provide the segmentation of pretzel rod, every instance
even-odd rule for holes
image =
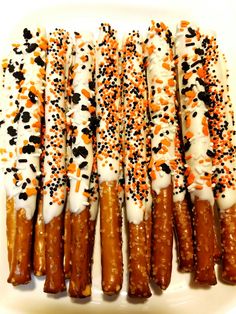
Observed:
[[[214,233],[213,226],[214,222],[213,215],[214,196],[213,196],[211,179],[212,175],[212,145],[210,138],[206,114],[207,110],[205,100],[205,86],[203,82],[204,74],[203,63],[204,65],[204,51],[201,46],[201,39],[199,29],[192,26],[183,20],[177,30],[176,41],[176,50],[178,57],[178,78],[180,94],[180,100],[182,116],[182,128],[184,143],[185,155],[185,159],[187,163],[186,171],[188,190],[190,193],[191,199],[194,205],[194,225],[193,223],[195,238],[195,282],[202,284],[212,285],[216,284],[216,279],[214,269]]]
[[[151,213],[147,213],[145,219],[145,226],[146,244],[146,258],[147,270],[148,276],[150,275],[151,267],[151,260],[152,236],[152,215]]]
[[[147,172],[146,143],[146,113],[147,109],[146,90],[146,85],[144,71],[142,45],[139,33],[134,31],[127,36],[124,42],[123,49],[123,85],[124,119],[124,163],[125,185],[125,201],[128,224],[129,272],[129,282],[128,295],[131,297],[138,297],[147,298],[151,296],[151,292],[149,286],[149,278],[146,254],[147,253],[146,246],[145,213],[149,195],[149,190]]]
[[[1,66],[1,76],[2,100],[2,104],[6,104],[11,104],[8,107],[11,111],[11,113],[7,115],[7,107],[5,108],[2,105],[0,109],[0,136],[3,141],[9,136],[9,132],[6,133],[6,128],[8,123],[6,119],[8,117],[15,117],[17,112],[17,107],[15,103],[10,103],[10,98],[14,84],[15,79],[8,70],[10,65],[15,61],[13,60],[3,59]],[[14,206],[14,198],[7,196],[6,203],[6,222],[8,259],[9,269],[10,271],[12,259],[13,254],[14,244],[16,226],[16,214]],[[15,161],[13,157],[15,154],[15,143],[11,143],[12,137],[10,136],[6,142],[6,143],[1,141],[0,156],[0,169],[3,170],[3,176],[10,176],[9,172],[11,173],[11,166],[15,166]],[[9,171],[5,171],[6,167],[5,163],[7,160],[9,164]],[[11,126],[13,121],[8,121]],[[5,144],[9,142],[9,146]],[[9,160],[8,156],[11,157]]]
[[[151,181],[151,177],[147,175],[147,182],[148,188],[147,195],[147,199],[145,207],[145,213],[144,217],[145,221],[146,243],[146,251],[147,265],[148,275],[150,276],[151,269],[151,265],[152,243],[152,215],[153,203],[152,194]],[[147,105],[146,112],[146,119],[147,117],[146,124],[146,159],[147,165],[149,165],[151,161],[152,155],[152,144],[151,146],[152,131],[150,115],[148,106]],[[143,47],[143,53],[145,56],[145,44]],[[148,91],[146,91],[146,96],[148,100]],[[145,57],[144,59],[144,67],[145,65]]]
[[[69,206],[69,202],[67,199],[67,203],[65,211],[64,222],[64,264],[63,262],[64,268],[65,278],[67,278],[67,279],[71,277],[71,242],[72,244],[71,236],[72,238],[71,229],[71,221],[72,217],[71,216],[71,212]]]
[[[16,212],[14,206],[14,198],[9,198],[11,199],[7,199],[6,206],[6,215],[7,235],[7,239],[8,259],[9,269],[10,271],[11,267],[13,256],[14,248],[14,244],[16,229]]]
[[[41,118],[41,148],[42,152],[40,158],[40,163],[41,179],[39,183],[40,186],[37,198],[37,214],[36,221],[34,227],[34,238],[33,259],[33,270],[35,276],[41,276],[45,275],[46,271],[45,248],[45,225],[43,215],[43,180],[42,176],[44,172],[44,168],[45,146],[45,114]],[[43,104],[43,112],[45,112],[44,103]],[[43,95],[44,100],[46,95]]]
[[[102,24],[100,28],[100,32],[96,48],[96,86],[97,118],[100,120],[97,132],[97,161],[99,180],[100,204],[100,224],[101,246],[102,282],[102,289],[105,294],[112,295],[119,292],[122,286],[123,278],[122,244],[121,231],[121,226],[122,222],[121,215],[121,209],[119,203],[119,194],[118,187],[120,163],[120,150],[119,109],[121,97],[120,96],[120,83],[118,57],[118,43],[116,37],[116,31],[112,29],[110,25],[106,24]]]
[[[44,177],[43,186],[44,190],[43,201],[43,214],[45,226],[46,260],[46,277],[44,285],[44,292],[49,293],[57,293],[66,289],[65,284],[65,278],[63,268],[63,242],[64,220],[64,214],[63,210],[65,206],[67,184],[66,167],[66,118],[65,114],[67,97],[66,93],[68,72],[70,62],[71,48],[69,34],[63,30],[56,29],[54,32],[50,33],[48,41],[46,74],[45,107],[45,146],[44,169]]]
[[[150,172],[152,180],[152,186],[154,202],[153,217],[152,261],[151,265],[152,267],[151,276],[155,283],[163,289],[167,288],[170,283],[172,264],[173,226],[173,194],[171,173],[175,156],[175,119],[176,87],[174,70],[172,34],[163,23],[156,23],[153,21],[148,33],[148,37],[146,41],[147,67],[147,75],[149,99],[149,109],[150,113],[152,138],[151,142],[152,150],[152,158],[150,164]]]
[[[93,76],[95,63],[94,58],[93,40],[91,36],[75,33],[74,58],[73,62],[72,75],[73,80],[71,98],[71,107],[67,115],[70,120],[70,125],[71,133],[70,137],[71,151],[68,169],[68,176],[70,180],[69,206],[71,214],[71,275],[69,289],[69,293],[71,297],[87,297],[91,295],[89,247],[89,187],[93,161],[91,118],[91,114],[94,110],[94,104],[95,100],[94,91],[94,78]]]
[[[89,253],[90,279],[91,285],[92,283],[92,272],[93,258],[94,246],[95,236],[95,232],[99,202],[99,183],[97,167],[97,158],[96,160],[97,148],[96,135],[97,127],[96,110],[95,110],[95,111],[91,113],[91,126],[92,134],[93,152],[94,158],[93,160],[92,171],[90,179],[90,184],[89,207],[89,211],[90,215],[89,224]],[[94,108],[96,109],[96,103],[93,104]]]
[[[18,78],[13,75],[18,72],[23,65],[22,56],[16,53],[18,49],[13,47],[8,59],[4,59],[2,62],[2,68],[1,79],[2,91],[1,95],[2,99],[2,103],[0,111],[0,135],[1,139],[0,150],[0,167],[3,171],[3,181],[6,192],[6,216],[7,242],[8,256],[9,270],[11,269],[14,247],[16,227],[16,215],[14,197],[13,189],[15,185],[13,180],[16,172],[16,150],[17,128],[18,121],[15,119],[19,111],[19,103],[17,100],[18,91],[20,87]],[[14,69],[12,73],[11,69]]]
[[[24,45],[15,45],[14,52],[17,54],[22,54],[22,62],[18,71],[14,72],[16,70],[13,66],[10,71],[15,73],[12,75],[18,79],[18,93],[17,98],[12,98],[20,108],[15,117],[14,116],[13,126],[8,127],[8,131],[11,136],[17,135],[16,144],[16,163],[15,174],[13,178],[13,183],[7,188],[13,188],[14,198],[14,204],[16,212],[16,228],[14,242],[14,248],[12,254],[12,263],[9,276],[7,281],[14,285],[25,284],[30,281],[32,232],[32,219],[36,206],[36,200],[38,185],[39,168],[40,142],[39,138],[42,100],[42,89],[44,77],[45,55],[45,46],[44,48],[45,39],[40,29],[35,30],[33,32],[25,28],[23,32],[24,41]],[[29,71],[29,65],[32,67],[33,71]],[[17,133],[15,127],[17,121]]]
[[[226,282],[235,284],[236,282],[236,274],[235,276],[236,270],[236,255],[235,251],[236,245],[235,232],[236,234],[236,205],[231,206],[233,207],[228,208],[222,212],[220,213],[221,229],[221,241],[223,254],[222,255],[222,279]]]
[[[216,39],[214,35],[208,35],[203,37],[202,44],[206,52],[206,61],[205,65],[207,90],[208,94],[207,102],[209,107],[209,123],[210,131],[213,142],[214,155],[213,158],[213,165],[215,169],[213,176],[214,191],[217,204],[220,211],[221,230],[222,258],[222,279],[227,282],[232,283],[236,283],[236,256],[235,252],[236,246],[236,184],[235,180],[236,172],[236,148],[234,140],[235,128],[233,107],[228,93],[227,76],[228,76],[224,57],[219,50]]]
[[[178,104],[176,104],[176,114],[175,119],[176,123],[175,146],[175,161],[173,165],[173,202],[174,228],[176,237],[177,249],[178,267],[180,271],[185,272],[189,272],[193,271],[194,265],[193,239],[192,222],[190,208],[190,201],[188,195],[186,184],[185,174],[185,164],[182,138],[181,129],[181,123],[179,117],[180,113],[179,111],[180,109]]]
[[[34,238],[33,265],[34,275],[37,276],[41,276],[45,275],[46,271],[45,250],[45,226],[43,216],[43,199],[41,194],[39,197],[37,212],[37,217],[36,222],[34,228]]]

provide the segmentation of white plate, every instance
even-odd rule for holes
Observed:
[[[235,86],[236,78],[236,46],[235,35],[236,23],[235,6],[231,0],[219,2],[215,1],[198,0],[197,2],[185,1],[153,1],[149,0],[137,1],[130,1],[124,0],[114,1],[75,1],[71,2],[64,0],[55,1],[41,0],[37,2],[33,1],[15,1],[4,0],[0,22],[1,29],[0,36],[0,57],[5,56],[9,50],[9,45],[23,27],[34,24],[43,25],[50,29],[54,27],[64,27],[70,30],[82,30],[93,31],[96,35],[100,22],[109,22],[122,34],[133,29],[138,29],[145,34],[151,19],[161,20],[174,29],[176,23],[181,19],[185,19],[193,21],[204,27],[210,28],[216,31],[220,45],[227,57],[230,74],[231,98],[236,105],[236,90]],[[103,297],[100,284],[100,260],[99,237],[99,224],[97,230],[95,247],[93,275],[93,294],[91,300],[72,300],[65,293],[57,296],[51,296],[43,293],[43,279],[33,279],[29,285],[15,288],[6,283],[8,272],[6,245],[5,210],[4,202],[5,196],[1,189],[0,194],[1,207],[0,214],[0,313],[9,314],[15,313],[19,314],[76,313],[135,313],[139,312],[158,313],[179,313],[183,314],[208,313],[236,313],[236,287],[224,284],[219,281],[217,285],[207,289],[191,287],[191,279],[189,274],[182,274],[177,271],[175,248],[174,253],[172,279],[169,288],[163,293],[157,289],[153,289],[153,296],[146,301],[129,300],[126,295],[127,277],[125,275],[123,288],[119,296],[115,298]],[[124,239],[125,274],[127,273],[126,252],[126,239]]]

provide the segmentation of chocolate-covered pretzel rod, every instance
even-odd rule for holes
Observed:
[[[232,283],[236,283],[236,147],[234,141],[235,124],[234,119],[234,113],[231,101],[228,94],[227,73],[225,61],[223,56],[219,49],[214,35],[208,35],[203,38],[202,43],[206,53],[206,60],[205,65],[206,73],[207,95],[206,95],[208,107],[210,133],[213,141],[214,156],[213,157],[213,165],[215,168],[213,175],[214,192],[217,204],[220,211],[221,233],[221,241],[223,253],[222,258],[222,279],[227,282]]]
[[[97,132],[97,160],[99,180],[100,204],[100,223],[101,245],[102,283],[102,289],[105,294],[112,295],[119,292],[122,286],[123,278],[122,246],[121,231],[121,209],[119,205],[119,195],[118,186],[120,162],[119,116],[120,94],[120,83],[118,57],[118,43],[116,37],[116,31],[111,28],[109,24],[102,24],[100,28],[100,32],[96,48],[96,96],[97,108],[96,113],[99,120],[99,126]]]
[[[46,257],[46,278],[44,286],[44,292],[51,293],[56,293],[65,290],[65,278],[63,268],[63,238],[64,214],[63,210],[65,205],[66,195],[66,181],[67,183],[65,158],[66,154],[66,118],[65,114],[66,106],[66,83],[68,74],[68,70],[70,62],[71,46],[69,34],[63,30],[56,29],[54,32],[50,33],[48,41],[46,76],[45,105],[45,147],[44,170],[44,180],[43,185],[44,189],[43,206],[43,213],[45,225]]]
[[[73,63],[73,79],[71,99],[71,107],[67,115],[70,120],[70,127],[71,133],[69,142],[71,151],[68,169],[68,176],[70,180],[69,205],[71,216],[71,273],[69,289],[70,296],[83,298],[91,295],[89,241],[89,189],[93,160],[91,120],[91,114],[94,110],[93,104],[95,100],[94,91],[95,84],[93,75],[95,66],[93,40],[91,35],[82,35],[75,32],[74,58]]]
[[[147,183],[146,135],[146,113],[147,109],[146,90],[146,84],[144,74],[144,70],[142,44],[139,33],[134,31],[127,36],[124,42],[123,49],[123,71],[122,75],[123,81],[124,123],[124,162],[125,184],[125,201],[128,224],[129,269],[129,284],[128,293],[130,297],[140,297],[147,298],[151,296],[151,292],[149,286],[149,278],[146,254],[146,231],[144,218],[148,196],[149,187]]]
[[[30,281],[31,261],[32,227],[32,218],[35,213],[38,184],[38,177],[40,173],[39,167],[40,145],[40,125],[42,113],[42,93],[45,71],[45,41],[44,33],[39,29],[33,30],[23,29],[24,44],[15,46],[14,53],[22,55],[22,62],[18,71],[14,72],[16,70],[14,66],[10,70],[18,81],[18,92],[17,99],[12,97],[13,101],[17,101],[19,108],[18,112],[14,119],[13,124],[8,129],[13,137],[17,134],[16,145],[16,163],[15,174],[13,181],[14,204],[16,212],[16,217],[14,243],[12,255],[11,267],[8,281],[14,285],[25,284]],[[17,132],[13,125],[18,121]]]
[[[176,41],[176,50],[178,57],[178,77],[180,101],[182,116],[182,129],[184,142],[185,158],[187,165],[186,171],[188,190],[190,193],[191,199],[194,205],[193,213],[194,217],[195,249],[195,281],[201,284],[213,285],[217,283],[214,270],[214,246],[213,211],[214,199],[211,180],[212,174],[212,145],[210,138],[208,125],[207,110],[205,101],[204,68],[204,51],[201,46],[201,37],[198,28],[191,25],[183,20],[177,28]]]
[[[154,204],[153,213],[153,227],[151,277],[163,290],[167,288],[170,282],[172,265],[173,224],[173,190],[171,180],[171,170],[173,161],[175,157],[175,108],[176,96],[173,54],[172,47],[172,34],[164,24],[152,22],[146,42],[147,64],[147,74],[149,98],[149,109],[151,118],[152,136],[151,144],[152,148],[152,158],[150,164]]]

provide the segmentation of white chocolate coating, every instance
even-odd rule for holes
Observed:
[[[5,78],[6,82],[5,89],[7,98],[6,101],[12,114],[5,112],[6,143],[6,152],[11,159],[10,164],[6,167],[4,180],[8,198],[14,196],[15,209],[17,210],[21,208],[25,209],[27,219],[32,219],[35,210],[38,186],[38,178],[40,175],[39,165],[40,147],[40,131],[42,110],[44,75],[46,42],[44,30],[36,29],[31,30],[24,28],[23,35],[24,40],[22,44],[14,45],[12,58],[9,63]]]
[[[146,85],[144,71],[142,43],[138,32],[133,32],[126,37],[123,47],[123,91],[124,113],[124,163],[125,185],[125,201],[127,217],[128,221],[137,224],[143,221],[146,210],[149,206],[150,202],[149,197],[150,185],[148,181],[147,166],[146,145],[147,119],[146,114],[147,110]]]
[[[96,98],[97,106],[96,111],[99,122],[99,126],[97,132],[97,162],[99,178],[99,182],[101,183],[105,181],[119,181],[120,157],[120,151],[121,147],[120,143],[119,116],[119,108],[121,99],[120,94],[119,58],[118,53],[118,42],[116,38],[116,31],[112,29],[109,24],[101,24],[100,32],[96,47]]]
[[[178,78],[180,98],[182,127],[185,151],[185,157],[187,164],[186,172],[188,189],[193,203],[196,197],[202,200],[208,200],[213,207],[214,201],[211,179],[212,177],[212,144],[210,137],[208,126],[208,119],[205,114],[208,112],[205,102],[205,87],[203,83],[204,75],[203,62],[204,64],[204,52],[201,45],[201,41],[199,29],[193,25],[181,22],[177,29],[175,46],[178,57]]]
[[[89,196],[89,187],[93,161],[92,136],[91,123],[91,107],[93,110],[94,94],[94,85],[95,85],[93,76],[95,64],[94,55],[93,39],[91,34],[86,34],[82,35],[75,32],[74,55],[74,59],[72,63],[72,71],[73,81],[70,107],[67,116],[69,127],[70,138],[69,141],[70,147],[68,147],[69,160],[68,171],[68,175],[70,182],[69,205],[70,211],[74,213],[79,213],[85,209],[89,204],[88,200]]]
[[[43,215],[45,223],[49,222],[55,217],[61,214],[65,205],[66,193],[66,183],[67,181],[65,156],[66,158],[66,105],[67,101],[66,97],[66,84],[70,62],[72,47],[70,38],[68,33],[63,30],[58,30],[56,29],[48,38],[49,43],[48,48],[46,72],[45,109],[45,147],[44,170],[44,177],[43,186],[44,190],[43,205]]]
[[[223,211],[233,206],[236,202],[236,150],[234,140],[234,133],[236,129],[234,125],[234,113],[232,104],[228,94],[227,75],[227,71],[225,61],[222,54],[219,50],[215,36],[211,34],[203,36],[202,42],[206,55],[206,61],[205,65],[206,71],[206,81],[209,98],[208,104],[209,120],[210,131],[213,142],[214,153],[213,160],[214,171],[213,176],[214,192],[217,204],[220,210]]]
[[[171,184],[173,171],[172,166],[175,156],[175,137],[176,127],[175,116],[176,94],[176,87],[172,45],[173,47],[172,34],[163,23],[156,23],[152,22],[146,42],[147,68],[147,73],[149,100],[149,107],[151,119],[151,141],[152,151],[151,168],[152,188],[158,196],[161,189],[167,187]]]

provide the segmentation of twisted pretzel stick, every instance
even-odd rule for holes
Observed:
[[[214,196],[213,196],[211,179],[212,175],[212,144],[210,140],[208,125],[208,120],[205,113],[207,112],[205,100],[205,89],[202,79],[204,75],[203,65],[204,63],[204,52],[201,48],[200,34],[198,29],[183,20],[177,30],[176,41],[176,49],[178,56],[178,78],[180,94],[180,100],[182,116],[182,128],[184,141],[185,157],[187,164],[186,172],[188,189],[194,206],[194,228],[196,245],[195,248],[195,282],[202,284],[212,285],[216,284],[216,279],[214,269],[214,234],[213,223],[214,225],[213,214]]]
[[[234,113],[231,101],[228,94],[227,73],[225,61],[223,56],[220,52],[214,35],[208,35],[203,39],[202,43],[206,53],[206,59],[205,68],[206,70],[207,98],[210,131],[213,142],[213,147],[215,155],[213,157],[213,165],[215,169],[213,176],[214,191],[217,205],[220,210],[221,234],[221,241],[223,253],[222,258],[222,277],[224,281],[231,283],[236,283],[236,195],[236,147],[234,143],[234,134],[235,130],[234,121]]]
[[[154,204],[153,214],[152,265],[152,277],[155,282],[162,289],[166,289],[169,284],[171,276],[172,262],[173,229],[173,190],[171,180],[171,173],[173,161],[175,157],[175,105],[176,101],[175,90],[175,81],[172,42],[172,34],[163,23],[156,23],[153,21],[148,33],[148,37],[146,41],[147,61],[147,73],[149,97],[149,106],[151,118],[152,134],[152,158],[150,163]]]
[[[148,197],[149,187],[147,183],[146,137],[146,112],[147,108],[146,101],[146,88],[144,72],[142,45],[139,33],[135,32],[129,34],[125,40],[123,47],[123,90],[124,112],[124,161],[125,183],[125,200],[128,223],[129,266],[129,289],[128,293],[130,297],[142,297],[147,298],[151,296],[151,292],[149,286],[149,278],[146,254],[146,231],[144,218]]]
[[[20,87],[17,99],[20,109],[14,120],[19,120],[18,124],[17,145],[17,160],[16,167],[17,171],[13,183],[15,184],[14,191],[14,202],[16,213],[16,228],[14,242],[14,248],[12,258],[12,262],[8,281],[14,285],[25,284],[29,282],[31,278],[31,255],[32,233],[32,218],[35,212],[38,183],[38,177],[40,174],[39,168],[40,142],[40,126],[42,111],[42,88],[45,71],[44,69],[45,65],[45,40],[43,33],[40,29],[33,31],[24,28],[23,34],[25,42],[20,51],[15,53],[22,53],[22,58],[23,62],[19,71],[14,73],[18,79]],[[33,68],[33,72],[29,71],[29,64]],[[16,132],[12,127],[12,134]]]
[[[66,82],[70,60],[71,48],[69,34],[63,30],[56,29],[49,37],[47,61],[46,73],[45,108],[45,148],[46,150],[44,162],[44,182],[43,213],[45,225],[46,257],[46,278],[44,286],[44,292],[51,293],[57,293],[65,290],[65,278],[63,268],[63,242],[64,216],[63,209],[65,205],[66,195],[66,181],[67,183],[65,158],[66,154],[66,119],[65,115],[66,103]]]
[[[116,37],[116,31],[111,28],[109,24],[101,24],[100,33],[96,49],[96,88],[97,116],[100,121],[97,133],[97,160],[99,179],[100,205],[100,223],[101,245],[102,281],[102,288],[104,293],[111,295],[119,292],[122,286],[123,276],[122,248],[121,229],[121,209],[119,203],[118,183],[120,163],[119,158],[120,152],[119,129],[120,82],[118,58],[118,43]]]
[[[91,295],[89,241],[89,187],[93,161],[92,138],[92,132],[90,128],[91,114],[94,110],[93,104],[95,100],[94,91],[95,84],[93,80],[94,65],[94,56],[93,41],[91,36],[75,33],[75,50],[73,68],[74,73],[73,78],[73,87],[71,109],[67,114],[71,120],[71,148],[72,152],[68,168],[70,182],[69,205],[71,216],[71,274],[69,290],[70,296],[83,298]]]

